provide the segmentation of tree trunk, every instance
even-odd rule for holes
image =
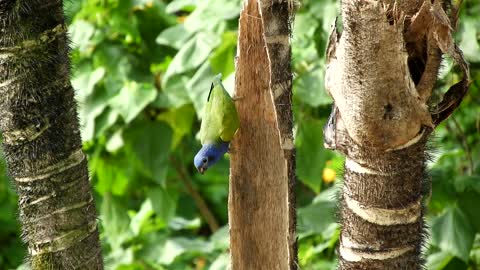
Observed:
[[[346,155],[344,183],[341,193],[341,207],[342,227],[339,251],[339,269],[423,269],[423,260],[421,253],[424,230],[423,214],[424,210],[423,198],[429,190],[429,182],[425,172],[427,156],[425,152],[428,138],[436,125],[450,114],[459,104],[469,85],[468,69],[460,51],[453,42],[451,33],[455,27],[457,9],[453,6],[449,17],[445,12],[445,4],[439,0],[433,1],[410,0],[396,1],[385,0],[381,1],[343,0],[342,5],[343,31],[341,35],[333,30],[327,50],[327,63],[326,86],[335,102],[330,119],[324,131],[326,146],[340,151]],[[438,106],[428,108],[427,103],[436,81],[436,77],[440,64],[442,52],[451,55],[461,67],[464,74],[463,80],[452,87]]]
[[[291,84],[292,77],[290,65],[290,24],[292,17],[293,7],[290,1],[269,1],[247,0],[241,13],[236,68],[235,94],[238,99],[236,103],[240,118],[240,128],[232,143],[229,202],[229,215],[232,267],[235,270],[277,270],[297,268],[297,253],[295,227],[296,219],[294,190],[295,178],[295,155],[293,147],[291,100]]]
[[[3,133],[3,145],[9,173],[16,187],[19,198],[19,208],[24,240],[27,244],[32,269],[103,269],[103,265],[97,227],[96,212],[89,181],[86,157],[82,151],[82,147],[74,97],[74,91],[69,81],[70,71],[68,55],[67,29],[64,20],[62,1],[52,0],[28,1],[0,0],[0,91],[2,95],[0,102],[0,128]]]

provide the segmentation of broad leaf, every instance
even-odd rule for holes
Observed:
[[[151,206],[157,216],[167,225],[171,219],[174,215],[176,210],[176,195],[169,192],[161,187],[150,190],[147,195],[150,202],[151,202]]]
[[[202,253],[206,253],[211,252],[212,248],[211,244],[207,242],[197,239],[190,239],[182,237],[176,238],[171,238],[167,240],[161,253],[158,258],[158,262],[162,264],[168,265],[172,263],[175,259],[177,257],[184,253],[189,252]]]
[[[128,151],[134,158],[137,166],[144,175],[163,185],[165,181],[166,174],[168,169],[167,164],[168,160],[167,159],[171,148],[172,132],[171,128],[166,124],[162,122],[152,121],[137,121],[124,132],[124,137]]]
[[[460,208],[456,207],[449,207],[443,214],[432,221],[431,230],[432,243],[437,246],[439,246],[442,250],[450,253],[458,257],[466,262],[468,261],[469,254],[472,246],[475,235],[475,231],[470,224],[468,218]]]
[[[316,119],[304,119],[300,124],[296,138],[297,156],[297,174],[300,180],[313,190],[318,193],[320,190],[322,179],[322,173],[327,161],[333,157],[333,153],[323,148],[323,128],[324,122]]]
[[[325,231],[331,224],[336,222],[334,215],[336,204],[333,197],[334,191],[332,188],[327,191],[325,191],[318,195],[310,205],[298,209],[298,226],[299,232],[306,233],[321,233]]]
[[[192,33],[186,30],[183,24],[179,24],[177,25],[176,25],[166,29],[160,33],[160,35],[156,38],[156,42],[161,45],[169,46],[179,50],[182,48],[192,35]]]
[[[162,82],[162,88],[164,89],[168,88],[168,80],[175,75],[182,73],[195,68],[199,66],[207,59],[211,52],[220,42],[220,38],[212,33],[200,32],[191,38],[180,50],[175,56],[169,66]]]
[[[120,93],[109,101],[109,105],[121,115],[127,123],[131,122],[146,106],[156,98],[157,92],[154,86],[150,84],[141,84],[134,82],[126,82],[124,86],[120,91]]]

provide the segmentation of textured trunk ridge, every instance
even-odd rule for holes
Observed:
[[[346,147],[338,149],[347,155],[345,166],[344,182],[341,207],[342,229],[339,251],[340,255],[340,269],[344,270],[357,269],[391,269],[414,270],[421,269],[423,262],[420,257],[421,252],[423,232],[423,194],[428,190],[425,171],[426,154],[425,149],[428,131],[424,131],[412,140],[412,144],[404,148],[387,151],[380,151],[359,146],[350,139],[340,143]]]
[[[339,251],[340,257],[339,270],[356,269],[386,269],[419,270],[424,266],[421,252],[423,232],[423,197],[430,189],[425,171],[426,155],[426,142],[431,131],[458,107],[469,86],[469,71],[460,49],[456,46],[452,37],[458,14],[458,6],[451,6],[448,0],[374,0],[370,1],[356,0],[342,0],[343,33],[332,31],[327,48],[326,88],[335,101],[329,121],[324,130],[326,148],[338,150],[346,155],[344,184],[341,196],[341,207],[342,227]],[[449,54],[461,68],[464,78],[449,89],[440,103],[429,108],[427,102],[435,85],[442,53]]]
[[[408,67],[408,54],[405,49],[404,38],[404,20],[388,8],[388,4],[377,1],[368,2],[353,0],[344,0],[342,8],[344,30],[340,38],[334,31],[331,42],[335,43],[329,49],[329,58],[326,84],[335,101],[332,119],[335,123],[333,132],[326,133],[327,145],[332,141],[334,147],[346,155],[344,182],[341,198],[341,207],[342,227],[339,250],[339,270],[373,269],[386,270],[419,270],[422,266],[421,252],[423,231],[423,199],[425,172],[425,146],[432,121],[425,103],[420,98]]]
[[[2,96],[0,103],[0,128],[3,133],[3,143],[9,174],[14,182],[19,198],[19,206],[24,240],[27,244],[32,269],[103,269],[101,250],[99,245],[95,206],[92,198],[86,158],[83,154],[73,90],[69,81],[69,71],[68,49],[62,2],[54,0],[46,1],[24,1],[2,0],[0,4],[0,92]]]

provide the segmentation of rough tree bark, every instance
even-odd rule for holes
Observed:
[[[290,64],[291,53],[290,44],[290,24],[293,17],[293,5],[291,1],[265,0],[247,0],[241,13],[236,68],[235,94],[238,99],[236,103],[240,118],[240,127],[232,144],[229,202],[229,215],[232,267],[235,270],[247,270],[264,269],[268,270],[297,269],[297,253],[295,227],[296,221],[294,188],[295,180],[295,154],[293,146],[291,98],[292,74]]]
[[[442,0],[427,1],[419,0],[342,0],[343,31],[340,35],[334,28],[327,51],[327,63],[326,86],[335,101],[329,121],[324,130],[326,147],[340,151],[346,155],[344,183],[341,193],[341,207],[342,227],[339,250],[339,269],[345,270],[350,269],[422,269],[423,263],[421,252],[424,224],[423,218],[424,206],[423,198],[429,190],[429,182],[425,172],[427,140],[433,129],[459,105],[469,86],[468,67],[452,38],[452,33],[455,29],[458,9]],[[428,106],[428,101],[435,84],[441,58],[444,53],[452,56],[463,72],[464,78],[449,89],[440,104]]]
[[[0,100],[0,128],[3,133],[3,145],[9,173],[16,187],[19,198],[19,208],[24,240],[28,245],[29,260],[33,269],[104,269],[98,235],[95,205],[92,197],[86,160],[82,147],[74,97],[74,91],[69,80],[70,75],[68,53],[67,30],[64,20],[62,1],[54,0],[0,0],[0,92],[3,96]]]

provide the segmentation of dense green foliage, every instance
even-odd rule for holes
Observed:
[[[192,164],[193,156],[200,146],[197,136],[201,114],[213,75],[222,72],[227,90],[232,91],[238,17],[241,0],[83,0],[66,3],[72,42],[73,84],[78,94],[84,149],[88,153],[91,176],[100,217],[102,239],[107,269],[135,270],[152,269],[200,269],[224,270],[228,264],[227,195],[228,189],[228,159],[224,159],[204,175],[198,175]],[[329,113],[331,100],[324,91],[323,82],[325,68],[324,53],[328,33],[339,7],[335,0],[305,0],[296,16],[293,39],[295,137],[297,146],[299,263],[302,269],[334,269],[339,228],[335,221],[334,182],[341,182],[341,157],[323,148],[322,127]],[[480,215],[477,208],[480,204],[480,1],[467,0],[462,9],[458,40],[472,68],[473,86],[460,109],[437,130],[433,143],[433,158],[429,166],[433,181],[433,192],[430,198],[427,218],[431,235],[426,248],[428,269],[480,269]],[[19,227],[16,216],[16,198],[7,177],[0,178],[0,269],[12,269],[22,264],[25,252],[20,240]],[[447,58],[440,76],[438,96],[459,79],[456,67]],[[199,199],[203,199],[221,227],[214,234],[199,210]],[[0,175],[5,175],[5,167],[2,162]]]

